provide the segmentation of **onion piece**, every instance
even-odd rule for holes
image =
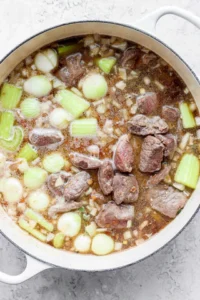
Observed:
[[[66,129],[71,118],[71,116],[65,109],[61,108],[55,108],[49,115],[49,121],[52,126],[58,129],[63,130],[61,129]]]
[[[11,178],[6,178],[3,183],[3,188],[2,193],[3,191],[4,200],[9,203],[15,203],[19,202],[23,195],[23,188],[21,182],[17,179],[13,177],[9,177]]]
[[[91,238],[88,235],[82,234],[78,236],[77,236],[75,240],[74,241],[74,246],[76,251],[84,253],[88,252],[90,249],[91,242]]]
[[[47,77],[43,75],[37,75],[31,77],[24,82],[24,91],[27,93],[32,95],[36,97],[40,97],[48,95],[50,93],[52,89],[52,85],[51,83]]]
[[[55,50],[51,49],[47,49],[43,51],[36,54],[35,59],[35,65],[38,70],[43,72],[46,73],[47,73],[51,71],[57,66],[58,62],[58,58],[57,53]]]
[[[84,96],[88,99],[95,100],[97,100],[103,97],[107,94],[108,88],[107,82],[103,76],[99,74],[93,74],[89,75],[84,79],[82,89],[83,87],[83,92]]]
[[[26,119],[37,118],[40,114],[41,109],[40,108],[40,102],[35,98],[25,98],[21,103],[20,107],[23,115]]]
[[[47,178],[47,172],[44,170],[38,167],[30,167],[24,174],[24,185],[29,188],[32,189],[36,189],[42,186],[46,180]]]
[[[99,255],[104,255],[108,254],[114,250],[114,240],[109,236],[105,234],[101,233],[102,234],[98,234],[93,238],[92,245],[92,250],[94,254]]]
[[[65,163],[63,156],[59,153],[52,153],[50,154],[45,156],[45,158],[43,160],[43,166],[45,170],[51,173],[55,173],[58,172],[64,167]]]
[[[81,218],[79,214],[73,212],[69,212],[64,214],[59,218],[57,225],[59,231],[60,231],[67,236],[72,237],[76,236],[79,232],[81,228]]]
[[[49,205],[50,201],[48,194],[45,193],[45,192],[38,190],[29,194],[27,201],[29,205],[33,210],[40,211],[45,211]]]

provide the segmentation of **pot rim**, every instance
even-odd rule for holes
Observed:
[[[199,85],[200,81],[192,69],[179,54],[164,42],[155,36],[136,26],[121,23],[112,21],[100,20],[81,20],[79,21],[75,21],[61,24],[50,27],[39,32],[31,36],[20,43],[11,50],[0,60],[0,64],[4,62],[8,57],[24,44],[38,36],[55,29],[59,28],[63,26],[74,25],[80,25],[84,23],[100,23],[117,25],[123,27],[135,30],[155,40],[171,51],[187,68],[192,74],[195,78]],[[162,249],[179,235],[191,221],[196,215],[200,208],[200,202],[189,219],[185,217],[187,220],[183,226],[179,229],[177,233],[176,233],[162,245],[152,252],[137,260],[129,263],[119,263],[119,266],[116,266],[107,268],[107,267],[99,269],[91,269],[93,268],[87,269],[79,268],[63,267],[62,268],[66,269],[83,271],[88,272],[96,272],[109,271],[123,268],[123,267],[132,265],[140,262],[147,258],[152,256]],[[55,263],[51,263],[44,260],[25,250],[11,239],[5,232],[1,230],[1,234],[14,245],[24,253],[31,257],[48,265],[56,267],[61,267],[60,265],[56,265]],[[118,254],[123,253],[129,250],[140,246],[137,246],[118,252]],[[169,226],[173,221],[164,228],[159,231],[160,232]],[[199,188],[198,190],[200,191],[200,181],[198,184]],[[192,196],[187,200],[191,200]],[[81,256],[86,257],[82,253]],[[107,257],[111,257],[109,254]],[[192,195],[195,193],[196,189]],[[174,220],[178,218],[177,216]],[[18,225],[15,226],[19,227]],[[187,207],[184,208],[187,209]]]

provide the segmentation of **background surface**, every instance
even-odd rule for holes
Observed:
[[[0,300],[62,300],[66,299],[99,300],[150,300],[199,300],[200,284],[200,211],[190,224],[176,239],[155,255],[136,265],[112,272],[94,273],[75,272],[58,269],[46,271],[20,285],[12,286],[0,283]],[[133,24],[136,20],[159,7],[166,5],[176,5],[191,11],[200,16],[200,0],[67,0],[0,0],[0,58],[4,56],[9,50],[28,37],[40,31],[57,24],[82,19],[103,19]],[[158,36],[175,49],[194,69],[200,76],[200,31],[190,24],[175,16],[166,16],[159,21],[157,28]],[[0,235],[0,269],[10,274],[17,274],[22,271],[26,264],[23,254]]]

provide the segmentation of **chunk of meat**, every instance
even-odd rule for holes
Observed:
[[[151,118],[146,116],[142,114],[137,114],[139,115],[136,115],[128,121],[128,127],[129,131],[133,134],[144,136],[152,134],[152,135],[157,134],[167,133],[169,129],[168,124],[162,119],[158,116],[151,117]]]
[[[145,67],[151,62],[153,62],[151,61],[157,62],[158,58],[154,53],[146,53],[142,55],[137,63],[137,67],[142,66],[140,65],[145,65]]]
[[[69,157],[72,164],[77,167],[83,169],[98,169],[100,167],[101,163],[102,162],[98,159],[94,157],[82,154],[77,152],[72,152],[74,153],[70,153]]]
[[[29,140],[32,145],[39,147],[44,147],[51,149],[55,149],[63,143],[64,139],[64,137],[60,131],[56,129],[48,128],[34,128],[29,134]]]
[[[164,185],[159,185],[159,186],[152,188],[154,189],[149,189],[147,193],[146,194],[146,198],[150,203],[151,207],[156,210],[162,214],[171,218],[175,218],[179,210],[184,207],[185,204],[187,200],[187,197],[183,193],[176,190],[173,187]]]
[[[134,158],[133,148],[130,142],[129,143],[129,138],[127,134],[123,134],[119,139],[117,143],[115,152],[114,153],[114,162],[117,169],[122,172],[131,172],[133,168]]]
[[[78,173],[73,176],[71,176],[65,185],[64,190],[64,196],[67,201],[75,200],[79,198],[89,187],[88,180],[90,179],[90,175],[87,172],[83,171]]]
[[[139,57],[140,53],[139,49],[137,48],[131,47],[133,48],[127,48],[129,49],[125,50],[121,58],[121,66],[124,67],[132,69],[134,68]]]
[[[163,159],[164,146],[163,145],[159,139],[153,136],[147,136],[144,140],[142,144],[142,148],[141,150],[140,157],[139,168],[141,172],[146,172],[151,173],[157,171],[159,171],[161,168],[161,163]]]
[[[176,122],[180,116],[180,112],[179,109],[171,106],[167,106],[167,105],[162,107],[162,117],[167,121],[172,122]]]
[[[61,68],[61,69],[57,71],[56,76],[62,81],[66,83],[67,87],[74,86],[76,85],[85,72],[85,69],[81,63],[81,59],[82,57],[81,53],[77,53],[66,57],[64,60],[65,66]]]
[[[131,203],[135,202],[138,198],[139,194],[139,186],[135,176],[133,175],[126,176],[119,173],[118,173],[114,176],[113,183],[113,198],[116,203],[117,204],[121,204],[122,202],[127,203]]]
[[[68,180],[71,175],[72,174],[64,171],[60,171],[62,172],[59,172],[49,175],[47,181],[47,185],[49,190],[53,196],[59,196],[59,197],[63,196],[64,192],[64,186],[65,184]]]
[[[165,165],[164,168],[154,175],[150,177],[150,178],[147,182],[147,187],[151,187],[155,185],[158,185],[161,181],[165,179],[165,178],[169,173],[171,169],[171,166],[167,165]]]
[[[133,220],[134,216],[134,207],[131,205],[117,205],[113,202],[107,202],[109,203],[103,205],[100,211],[95,220],[98,226],[100,227],[114,229],[118,229],[125,228],[127,227],[127,223],[129,220]]]
[[[159,103],[158,102],[157,94],[153,92],[150,92],[146,93],[137,97],[138,112],[142,114],[149,115],[155,112],[156,112]]]
[[[104,160],[104,161],[100,167],[98,173],[98,179],[99,185],[104,195],[109,195],[113,190],[113,181],[114,173],[113,169],[112,164],[109,160]]]
[[[165,157],[172,156],[173,156],[175,149],[177,145],[177,137],[172,134],[167,134],[165,135],[156,135],[156,139],[157,138],[161,141],[165,148],[164,149],[164,155]]]
[[[64,202],[58,203],[54,205],[49,208],[48,213],[49,217],[53,218],[56,214],[61,213],[68,212],[74,210],[76,210],[83,206],[83,203],[81,202],[71,201],[73,202]]]

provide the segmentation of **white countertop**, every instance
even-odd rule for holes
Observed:
[[[163,249],[151,257],[135,265],[115,271],[100,273],[91,273],[77,272],[58,269],[46,271],[22,284],[11,286],[0,283],[0,300],[63,300],[67,299],[98,300],[179,300],[200,300],[200,212],[198,212],[193,220],[181,234]],[[200,16],[200,0],[67,0],[0,0],[0,58],[12,48],[31,35],[54,25],[80,19],[102,19],[133,24],[136,20],[159,7],[166,5],[176,5],[191,11]],[[159,37],[164,37],[164,41],[176,50],[193,68],[200,75],[200,31],[192,25],[182,19],[172,16],[167,16],[158,22],[157,31]],[[24,255],[0,235],[0,269],[11,274],[16,274],[22,271],[25,266]]]

